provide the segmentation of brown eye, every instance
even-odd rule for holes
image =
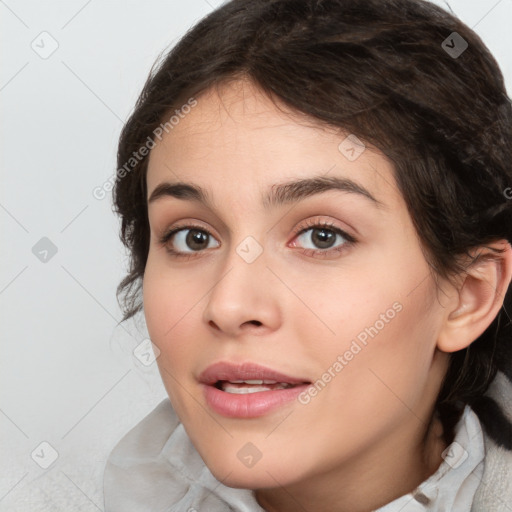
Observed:
[[[164,235],[160,241],[161,244],[166,246],[169,253],[176,256],[189,256],[212,247],[209,242],[215,240],[209,231],[197,226],[181,226],[173,229]]]
[[[329,255],[334,252],[338,253],[344,251],[347,247],[357,243],[354,238],[339,228],[332,224],[320,222],[307,225],[307,228],[299,228],[296,238],[300,242],[300,246],[304,248],[303,253],[309,255],[315,255],[324,256]],[[306,247],[309,243],[313,247]],[[296,242],[292,245],[296,246]]]
[[[205,248],[205,244],[208,240],[209,235],[202,231],[195,229],[191,229],[193,230],[188,230],[188,234],[184,238],[184,244],[188,247],[195,251],[197,250],[201,250]]]
[[[337,234],[331,230],[328,230],[324,228],[309,228],[305,233],[311,230],[311,234],[306,237],[305,236],[306,240],[310,240],[316,247],[322,249],[326,249],[331,248],[333,244],[336,240]]]

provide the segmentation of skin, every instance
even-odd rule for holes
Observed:
[[[192,201],[165,196],[147,205],[152,238],[143,283],[144,312],[150,337],[161,353],[157,361],[167,393],[191,440],[214,476],[227,486],[253,489],[258,502],[268,511],[368,511],[384,505],[413,489],[438,469],[445,446],[439,421],[433,420],[433,406],[452,351],[468,346],[488,325],[501,305],[490,298],[489,286],[500,293],[510,280],[510,245],[507,249],[503,273],[483,265],[468,290],[442,282],[439,293],[404,201],[395,184],[392,164],[377,150],[369,146],[355,161],[349,161],[337,148],[348,134],[280,108],[248,81],[236,81],[198,96],[198,104],[151,150],[147,176],[148,197],[160,182],[192,182],[208,190],[214,208]],[[253,419],[226,418],[208,408],[197,377],[210,364],[218,361],[253,362],[314,382],[350,347],[353,340],[397,302],[403,307],[307,405],[294,401],[269,414]],[[331,190],[271,209],[265,209],[260,199],[275,183],[320,175],[347,177],[362,185],[383,205],[379,207],[360,194]],[[177,224],[195,225],[212,233],[199,251],[185,242],[186,230],[163,245],[160,237]],[[318,245],[318,230],[308,227],[320,221],[329,222],[358,240],[350,246],[338,235],[327,248]],[[249,265],[235,250],[248,235],[257,240],[264,252]],[[250,469],[240,462],[236,453],[249,441],[263,454]],[[193,255],[179,259],[168,253],[165,246]],[[308,232],[297,235],[300,226]]]

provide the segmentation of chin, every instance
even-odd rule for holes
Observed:
[[[264,469],[257,472],[256,473],[254,468],[250,469],[235,469],[231,468],[231,474],[229,471],[218,472],[210,470],[217,480],[227,487],[253,490],[276,487],[276,480],[271,477]],[[269,474],[273,474],[271,470]],[[230,476],[226,477],[227,473]]]
[[[225,454],[213,460],[213,458],[205,459],[205,463],[210,471],[217,480],[228,487],[256,490],[256,489],[273,488],[279,485],[288,485],[300,479],[300,475],[293,473],[293,469],[297,469],[297,467],[287,467],[272,460],[268,460],[264,461],[263,458],[251,467],[245,467],[244,464],[237,459],[228,459]]]

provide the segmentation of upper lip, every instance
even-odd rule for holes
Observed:
[[[209,385],[213,385],[219,381],[250,380],[273,380],[279,383],[288,383],[292,384],[311,383],[307,379],[303,379],[298,377],[293,377],[252,362],[236,363],[226,362],[220,361],[209,366],[199,375],[199,382]]]

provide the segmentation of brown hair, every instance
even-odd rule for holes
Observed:
[[[176,46],[153,68],[133,111],[121,133],[118,151],[119,170],[150,139],[156,129],[189,99],[216,85],[243,77],[252,80],[269,96],[314,119],[341,128],[380,149],[394,164],[395,176],[434,274],[447,278],[465,270],[458,257],[498,239],[512,240],[512,203],[504,193],[512,184],[512,109],[498,64],[477,34],[451,14],[424,0],[232,0],[207,16],[185,34]],[[466,349],[454,353],[437,404],[446,427],[451,431],[463,404],[471,404],[496,442],[512,450],[512,428],[493,400],[483,395],[500,368],[512,380],[512,334],[510,316],[512,299],[510,286],[501,311],[486,331]],[[149,248],[149,228],[146,197],[147,157],[143,157],[128,172],[118,173],[114,190],[114,208],[121,218],[121,239],[130,252],[130,271],[118,287],[118,296],[123,296],[124,320],[142,310],[140,291]]]

